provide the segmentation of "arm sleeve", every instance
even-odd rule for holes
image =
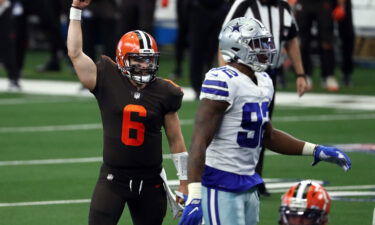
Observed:
[[[175,112],[179,110],[181,106],[182,102],[182,99],[184,94],[180,87],[175,86],[171,84],[167,84],[171,87],[171,92],[172,93],[168,94],[167,101],[168,103],[167,108],[167,112]]]
[[[235,87],[234,89],[233,84],[230,79],[227,78],[225,74],[224,76],[221,71],[216,71],[212,70],[207,73],[203,82],[200,94],[200,99],[204,99],[204,98],[212,100],[229,102],[228,103],[232,106]]]

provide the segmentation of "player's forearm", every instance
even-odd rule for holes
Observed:
[[[174,113],[169,113],[165,115],[164,122],[164,126],[169,145],[171,153],[173,154],[177,153],[186,152],[186,149],[184,139],[181,130],[180,125],[180,121],[177,112],[172,112]]]
[[[82,52],[82,48],[83,44],[82,35],[81,22],[78,20],[70,20],[70,22],[68,30],[67,43],[68,53],[69,57],[73,60],[79,56]]]
[[[291,60],[293,64],[294,69],[297,75],[298,74],[303,74],[305,73],[304,70],[301,57],[300,50],[299,42],[297,38],[293,38],[293,39],[289,41],[287,47],[287,51],[288,55]]]
[[[273,151],[281,154],[294,155],[301,155],[305,142],[297,139],[290,135],[282,131],[275,129],[273,129],[270,134],[266,137],[264,138],[263,143],[265,147]]]
[[[193,145],[190,150],[188,164],[188,182],[191,183],[197,182],[201,182],[201,177],[204,169],[205,161],[205,147],[201,146],[201,147]]]
[[[205,155],[207,146],[211,139],[208,137],[208,133],[209,133],[204,125],[205,118],[201,118],[197,116],[191,144],[189,153],[188,164],[188,179],[189,183],[201,182],[201,177],[204,169],[205,161]],[[199,111],[198,114],[199,116]]]

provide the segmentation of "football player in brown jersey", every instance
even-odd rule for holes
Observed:
[[[97,64],[82,51],[82,44],[81,15],[82,9],[90,4],[90,0],[73,0],[71,9],[67,43],[68,53],[80,82],[93,93],[100,109],[103,128],[103,162],[98,180],[93,194],[90,208],[89,225],[113,225],[117,224],[125,206],[128,206],[134,225],[154,225],[161,224],[166,213],[167,199],[163,180],[160,175],[162,171],[162,161],[163,157],[161,128],[164,127],[174,163],[177,169],[180,181],[179,191],[187,194],[187,168],[187,154],[177,112],[181,105],[183,94],[181,88],[171,82],[159,78],[155,76],[159,66],[159,54],[156,42],[152,36],[145,32],[137,30],[126,33],[119,41],[116,52],[116,63],[108,57],[103,55]]]

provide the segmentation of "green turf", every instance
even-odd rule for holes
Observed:
[[[55,126],[85,124],[100,124],[100,114],[94,98],[69,97],[0,93],[0,162],[1,161],[53,159],[68,158],[100,157],[102,149],[102,129],[68,131],[12,132],[1,132],[2,128]],[[86,163],[34,165],[0,166],[0,203],[37,201],[83,199],[90,199],[98,174],[100,162]],[[274,127],[281,129],[299,138],[322,144],[375,143],[374,135],[375,119],[313,121],[302,119],[307,116],[322,115],[366,115],[372,113],[368,111],[319,108],[307,108],[278,106],[274,113]],[[327,186],[360,185],[375,184],[375,178],[372,171],[375,160],[375,154],[366,153],[348,153],[353,162],[353,169],[346,173],[335,165],[322,162],[314,167],[310,166],[312,157],[266,155],[264,173],[264,178],[311,179],[320,179],[328,182]],[[89,203],[41,206],[0,207],[0,225],[14,225],[87,224]],[[375,202],[351,202],[334,200],[331,206],[330,225],[360,225],[371,224],[373,211],[375,207]],[[24,73],[26,78],[43,79],[76,80],[71,70],[64,65],[63,72],[39,74],[35,71],[35,66],[48,59],[44,52],[29,52]],[[374,83],[375,79],[370,69],[357,67],[354,78],[355,89],[343,89],[341,93],[375,95]],[[277,224],[281,194],[275,193],[270,197],[261,199],[261,212],[259,225]],[[186,122],[182,127],[184,137],[187,147],[190,143],[193,124],[198,102],[183,102],[179,115],[181,120]],[[160,74],[169,74],[173,69],[172,56],[167,54],[161,62],[162,66]],[[171,160],[166,158],[164,165],[170,179],[176,179],[175,169]],[[119,224],[129,224],[129,214],[126,210]],[[177,224],[168,212],[164,225]],[[281,119],[296,115],[300,120],[289,122]],[[163,137],[164,154],[169,152],[166,138]],[[293,80],[289,75],[288,90],[293,91]],[[185,77],[179,82],[183,85],[189,85],[185,70]],[[325,92],[318,88],[313,91]],[[3,71],[0,70],[0,75],[4,76]]]
[[[91,195],[98,173],[100,162],[87,163],[38,165],[6,166],[0,167],[0,187],[1,191],[0,202],[18,202],[79,199],[89,199]],[[11,100],[18,100],[24,104],[3,104],[0,108],[0,127],[20,127],[83,124],[100,124],[99,111],[93,98],[60,97],[16,94],[0,95],[0,101]],[[101,156],[102,134],[100,129],[89,130],[17,133],[13,132],[4,132],[0,134],[1,161],[93,157]],[[355,120],[353,125],[353,121],[347,120],[325,121],[310,121],[284,122],[277,119],[292,115],[296,116],[331,115],[356,115],[370,113],[365,111],[308,108],[278,107],[274,115],[274,126],[303,139],[325,144],[356,143],[373,143],[373,133],[369,132],[375,125],[375,119]],[[375,178],[370,171],[375,163],[375,158],[374,154],[354,153],[348,153],[353,162],[353,169],[346,174],[337,166],[325,163],[321,163],[314,167],[310,167],[311,157],[267,155],[265,159],[264,177],[269,178],[306,179],[320,179],[328,182],[328,186],[357,185],[375,184]],[[24,224],[83,224],[87,222],[88,203],[62,205],[39,206],[0,207],[1,224],[19,225]],[[355,202],[333,201],[330,225],[368,224],[371,220],[375,202]],[[260,225],[276,224],[281,194],[274,193],[270,198],[262,198]],[[197,102],[184,102],[179,114],[182,121],[193,121],[197,106]],[[189,147],[193,123],[186,123],[182,128],[187,146]],[[171,160],[165,159],[164,165],[171,179],[177,179]],[[176,224],[169,212],[164,224]],[[125,213],[120,224],[129,224],[129,214]],[[164,137],[164,151],[168,154],[168,148]]]
[[[44,72],[42,73],[37,71],[37,66],[48,61],[49,55],[44,51],[37,51],[28,51],[26,55],[25,64],[23,71],[23,78],[32,79],[64,80],[71,81],[77,81],[74,71],[71,66],[67,57],[61,60],[62,69],[58,72]],[[356,65],[353,74],[353,87],[342,87],[339,93],[347,94],[366,95],[375,95],[374,82],[375,84],[374,68],[373,68]],[[173,50],[169,45],[161,49],[160,67],[158,72],[158,76],[168,78],[175,68]],[[282,88],[280,84],[278,90],[295,92],[295,76],[293,72],[289,70],[286,70],[286,88]],[[321,80],[320,75],[320,71],[317,67],[313,72],[312,76],[314,83],[314,88],[311,92],[317,92],[326,93],[327,91],[320,87]],[[183,77],[175,82],[183,86],[190,86],[188,67],[188,61],[183,62]],[[341,79],[341,73],[338,67],[335,72],[339,82]],[[5,73],[4,69],[0,67],[0,77],[4,77]]]

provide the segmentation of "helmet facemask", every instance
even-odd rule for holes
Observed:
[[[272,63],[276,53],[276,51],[274,43],[272,36],[266,36],[264,37],[252,38],[248,41],[249,51],[247,61],[240,62],[244,64],[249,65],[253,71],[260,72],[265,71],[268,67],[272,66]]]
[[[281,207],[280,208],[280,224],[285,225],[324,225],[328,222],[328,217],[327,213],[322,210],[318,209],[293,208],[287,207],[288,206],[283,206]]]
[[[139,84],[146,84],[152,81],[155,77],[157,71],[159,67],[159,53],[127,53],[123,60],[125,66],[121,69],[122,73],[130,79],[134,81]]]
[[[272,36],[262,23],[255,19],[251,18],[239,17],[229,22],[225,25],[220,33],[219,38],[220,51],[221,51],[223,58],[226,62],[235,62],[243,64],[249,67],[256,72],[262,72],[272,65],[273,59],[276,53],[276,49],[273,40]]]

